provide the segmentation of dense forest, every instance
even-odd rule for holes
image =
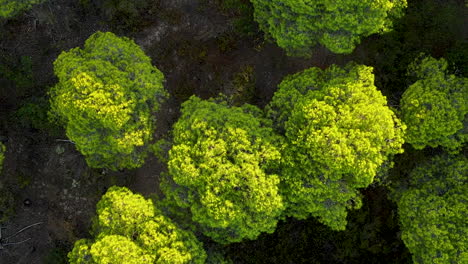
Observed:
[[[39,0],[0,0],[0,264],[26,264],[269,263],[379,263],[468,264],[468,1],[460,0]]]

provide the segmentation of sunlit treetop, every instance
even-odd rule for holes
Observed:
[[[468,263],[468,160],[462,156],[441,156],[432,159],[413,170],[409,175],[410,184],[405,188],[397,189],[397,202],[403,241],[413,256],[413,261],[418,264],[447,263]]]
[[[94,34],[86,41],[83,49],[75,48],[61,54],[54,63],[54,70],[59,80],[58,84],[50,90],[52,112],[65,126],[67,136],[75,143],[77,148],[85,157],[90,167],[117,169],[138,167],[142,165],[146,156],[148,143],[151,139],[155,128],[153,114],[159,109],[160,105],[167,96],[163,86],[164,76],[158,69],[151,65],[151,61],[133,41],[123,37],[118,37],[109,32],[105,33],[99,32]]]
[[[96,234],[116,234],[124,236],[131,237],[137,234],[141,224],[149,221],[154,218],[156,210],[151,200],[148,200],[139,194],[135,194],[126,188],[113,186],[102,196],[101,200],[97,203],[96,208],[97,216],[94,222],[93,231]]]
[[[102,236],[93,243],[83,239],[76,242],[72,252],[69,255],[69,260],[71,264],[110,264],[119,263],[138,264],[155,263],[155,256],[146,252],[130,239],[126,237],[117,235],[108,235],[106,236]]]
[[[403,10],[406,6],[406,0],[363,0],[359,1],[353,0],[341,0],[337,1],[323,0],[251,0],[255,10],[254,15],[261,28],[276,41],[278,45],[286,50],[289,55],[310,57],[312,48],[319,43],[335,53],[351,53],[362,37],[391,30],[392,20],[403,15]]]
[[[360,207],[360,203],[357,188],[364,188],[371,184],[383,164],[389,162],[389,157],[402,151],[404,127],[387,104],[386,99],[374,85],[374,78],[371,67],[351,63],[343,68],[332,66],[325,70],[311,68],[297,74],[288,76],[282,81],[267,109],[268,116],[273,119],[277,131],[285,135],[287,143],[283,156],[283,171],[282,176],[285,196],[289,202],[287,214],[299,218],[305,218],[311,215],[318,217],[320,221],[337,230],[345,229],[346,222],[346,208]]]
[[[128,188],[115,186],[110,188],[97,205],[97,216],[93,224],[93,232],[95,240],[82,239],[76,242],[73,249],[68,255],[71,264],[86,263],[100,264],[109,263],[133,263],[137,264],[158,263],[174,263],[178,264],[191,263],[205,263],[206,255],[202,245],[192,232],[181,229],[154,207],[153,202],[137,194],[133,194]]]
[[[403,95],[400,103],[402,120],[408,127],[406,141],[411,144],[417,149],[422,149],[427,146],[434,147],[442,146],[447,149],[454,151],[458,151],[464,143],[468,141],[468,78],[458,77],[447,72],[447,63],[443,58],[438,60],[431,57],[419,58],[410,66],[408,72],[417,80],[410,85]]]
[[[173,182],[164,184],[162,188],[168,198],[176,202],[179,207],[189,209],[195,222],[200,226],[203,233],[219,243],[239,242],[243,239],[254,239],[262,232],[273,232],[284,204],[278,190],[279,177],[270,171],[280,159],[280,153],[276,145],[282,139],[275,135],[267,120],[261,117],[261,110],[253,106],[231,107],[224,103],[217,103],[200,99],[196,97],[192,97],[182,105],[182,115],[173,128],[173,146],[169,153],[168,169]]]

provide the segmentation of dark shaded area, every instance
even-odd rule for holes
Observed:
[[[395,205],[386,198],[387,191],[382,187],[372,187],[363,191],[364,201],[363,207],[359,210],[351,211],[348,217],[347,231],[333,231],[313,218],[305,220],[288,219],[280,223],[275,233],[270,235],[264,234],[258,240],[230,245],[228,249],[229,254],[235,263],[411,263],[411,257],[398,236],[399,228]]]

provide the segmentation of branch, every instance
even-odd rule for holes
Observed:
[[[19,242],[15,242],[3,244],[2,246],[17,245],[28,241],[32,239],[30,238],[28,238],[24,240]]]
[[[73,144],[74,144],[76,143],[70,140],[64,139],[56,139],[56,141],[63,142],[67,142]]]
[[[35,223],[25,227],[18,231],[14,234],[4,239],[6,241],[11,238],[16,236],[22,232],[32,227],[43,223],[44,222],[38,222],[36,223]]]

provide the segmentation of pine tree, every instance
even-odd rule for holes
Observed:
[[[4,156],[5,158],[4,154],[6,150],[6,149],[5,145],[0,142],[0,173],[3,165],[3,164]]]
[[[87,40],[83,49],[75,48],[61,54],[54,63],[54,70],[60,82],[50,90],[52,114],[65,126],[67,136],[75,143],[78,150],[84,155],[89,166],[96,168],[120,169],[125,168],[136,168],[142,165],[148,151],[148,146],[155,128],[155,120],[153,116],[167,96],[163,86],[164,76],[157,68],[151,65],[151,61],[134,42],[124,37],[118,37],[109,32],[105,33],[99,32],[94,34]]]
[[[34,5],[42,2],[46,0],[0,0],[0,18],[11,18],[26,10],[30,9]]]
[[[71,264],[107,264],[122,263],[137,264],[160,263],[173,263],[178,264],[191,263],[204,264],[206,259],[206,253],[201,242],[199,242],[193,233],[179,228],[157,208],[155,208],[152,201],[146,199],[138,194],[133,194],[128,188],[115,186],[110,188],[97,205],[97,215],[92,229],[96,239],[81,239],[76,242],[73,249],[68,255]]]
[[[468,78],[458,77],[454,75],[448,74],[447,69],[448,65],[444,58],[437,60],[431,57],[420,57],[409,68],[409,73],[415,77],[416,81],[408,87],[402,96],[401,103],[401,114],[402,120],[408,127],[406,141],[411,144],[417,149],[424,149],[426,146],[435,147],[441,146],[452,151],[458,151],[468,139]]]
[[[318,68],[311,68],[297,74],[286,77],[281,83],[268,107],[268,116],[272,119],[278,132],[285,136],[287,145],[283,151],[282,174],[282,193],[287,203],[286,215],[302,219],[312,216],[318,217],[320,221],[335,230],[345,230],[347,208],[359,208],[361,204],[358,188],[364,188],[370,185],[383,165],[389,163],[389,156],[402,152],[404,127],[387,105],[386,98],[376,89],[371,67],[361,65],[349,64],[343,68],[332,66],[324,71]]]
[[[324,0],[305,1],[291,0],[251,0],[254,7],[254,16],[263,31],[273,38],[289,55],[310,57],[312,48],[319,43],[335,53],[351,53],[362,37],[391,30],[392,24],[392,19],[403,15],[403,10],[406,6],[406,0],[383,0],[379,1],[371,0],[363,0],[359,1],[351,0],[330,1]]]
[[[438,156],[416,168],[410,173],[408,186],[402,185],[396,192],[397,202],[403,241],[413,256],[413,261],[418,264],[441,263],[468,263],[468,160],[462,156]]]
[[[244,239],[254,239],[262,232],[273,232],[276,226],[277,219],[283,209],[283,202],[278,190],[279,178],[272,171],[281,157],[276,144],[282,140],[273,133],[268,120],[261,117],[261,110],[253,106],[231,107],[226,104],[202,100],[196,97],[192,97],[182,105],[182,115],[173,128],[173,145],[169,153],[168,167],[171,178],[163,184],[162,188],[168,198],[176,203],[179,207],[189,209],[192,219],[201,229],[203,233],[217,242],[226,244]]]

